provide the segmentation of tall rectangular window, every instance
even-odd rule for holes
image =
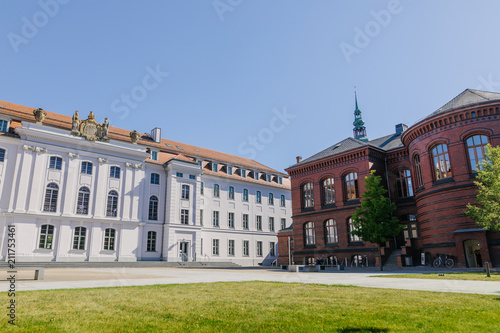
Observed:
[[[189,210],[185,209],[181,209],[181,224],[185,224],[185,225],[189,224]]]
[[[269,229],[270,231],[274,231],[275,230],[274,223],[274,217],[269,217]]]
[[[219,227],[219,211],[213,211],[213,226],[215,227]]]
[[[150,183],[155,185],[159,185],[160,183],[160,175],[156,173],[151,173]]]
[[[115,166],[111,166],[110,169],[110,178],[113,178],[120,179],[120,167]]]
[[[248,240],[244,240],[243,243],[243,256],[249,256],[249,242]]]
[[[338,243],[337,226],[336,222],[334,219],[330,219],[325,222],[325,226],[326,242],[329,243]]]
[[[469,162],[470,166],[472,172],[476,172],[480,167],[480,163],[484,160],[485,148],[488,143],[488,138],[484,135],[475,135],[470,137],[466,140],[467,149],[469,158]]]
[[[243,229],[249,229],[249,215],[247,214],[243,214],[242,221]]]
[[[350,217],[348,222],[349,226],[349,241],[354,242],[362,241],[361,240],[361,238],[359,236],[351,234],[352,231],[357,230],[355,227],[351,218]]]
[[[234,256],[235,254],[235,241],[233,240],[228,240],[228,255],[230,256]]]
[[[228,227],[230,228],[234,228],[234,212],[229,212],[228,215]]]
[[[241,169],[241,176],[244,178],[246,178],[246,170],[245,169]]]
[[[152,151],[151,154],[151,159],[157,161],[158,161],[158,152],[156,151]]]
[[[115,247],[114,248],[115,242],[115,229],[110,228],[106,228],[105,230],[104,245],[103,249],[105,250],[114,251]]]
[[[302,186],[302,204],[303,208],[310,208],[314,206],[313,193],[313,183],[307,183]]]
[[[285,229],[286,227],[286,218],[281,218],[281,229]]]
[[[218,170],[218,164],[214,162],[212,164],[212,170],[213,172],[217,172]]]
[[[280,205],[281,207],[285,207],[286,199],[285,200],[285,195],[281,195],[280,200]]]
[[[42,225],[41,228],[40,232],[39,247],[41,249],[52,249],[53,236],[54,232],[54,226],[50,225]]]
[[[212,255],[214,255],[218,256],[219,254],[219,239],[213,239],[212,248]]]
[[[190,191],[189,185],[182,185],[181,190],[181,198],[184,199],[189,199],[189,189]]]
[[[258,230],[262,230],[262,216],[258,215],[256,217],[256,229]]]
[[[93,164],[90,162],[83,161],[81,165],[81,173],[84,174],[92,175],[92,170]]]
[[[0,149],[0,162],[4,162],[5,158],[5,153],[6,153],[5,149]]]
[[[50,158],[50,162],[49,167],[51,169],[61,170],[62,168],[62,158],[60,157],[55,156],[51,156]]]
[[[218,184],[214,184],[214,189],[213,196],[218,198],[220,195],[220,186]]]
[[[200,225],[203,226],[203,209],[200,209]]]
[[[0,132],[7,132],[8,126],[8,121],[2,120],[0,120]]]
[[[263,255],[262,246],[262,241],[257,241],[256,246],[256,251],[257,249],[256,254],[257,256],[261,256]]]
[[[413,159],[414,167],[416,178],[417,188],[419,188],[423,186],[424,185],[422,175],[421,167],[420,158],[418,154],[416,154]]]
[[[228,193],[228,198],[230,199],[234,199],[234,197],[235,193],[234,188],[233,186],[229,186]]]
[[[248,201],[248,189],[243,189],[243,201]]]
[[[86,231],[86,227],[76,227],[74,233],[73,246],[73,250],[85,250]]]
[[[268,201],[269,205],[274,205],[274,197],[273,193],[269,193]]]
[[[155,252],[156,250],[156,234],[158,234],[154,231],[149,231],[147,235],[147,246],[146,251],[149,252]]]
[[[335,178],[331,177],[322,181],[323,193],[323,205],[327,205],[336,203],[335,202],[335,196],[334,183],[334,179]]]
[[[262,199],[261,191],[257,191],[256,194],[256,201],[257,203],[261,203]]]
[[[255,180],[259,180],[259,174],[256,170],[254,173],[254,178]]]

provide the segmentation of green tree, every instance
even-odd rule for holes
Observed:
[[[365,190],[362,195],[361,207],[357,208],[352,218],[353,223],[355,230],[351,231],[351,234],[358,236],[364,241],[373,243],[378,245],[380,262],[380,270],[383,270],[382,264],[381,249],[385,243],[401,232],[403,226],[399,224],[398,219],[392,215],[396,208],[395,204],[391,202],[387,195],[387,190],[381,185],[382,177],[375,175],[375,170],[372,170],[369,176],[365,177]]]
[[[473,182],[479,188],[475,205],[467,204],[467,209],[464,214],[475,220],[478,225],[484,228],[496,231],[500,231],[500,147],[492,147],[489,143],[485,149],[485,153],[484,158],[480,165],[477,176],[478,181]]]

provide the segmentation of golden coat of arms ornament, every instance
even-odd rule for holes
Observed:
[[[80,120],[78,111],[75,112],[72,119],[72,128],[71,135],[81,136],[90,141],[98,141],[109,142],[109,138],[107,137],[109,129],[108,119],[106,117],[103,124],[100,124],[95,121],[95,116],[91,110],[87,120]]]

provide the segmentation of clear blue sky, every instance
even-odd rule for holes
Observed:
[[[1,69],[0,99],[68,115],[77,110],[86,117],[91,109],[100,123],[107,116],[112,126],[147,132],[158,126],[165,138],[255,159],[280,171],[295,163],[295,155],[307,157],[351,135],[354,101],[353,87],[357,85],[358,101],[367,127],[368,137],[372,139],[392,133],[396,124],[402,122],[410,125],[434,111],[467,88],[500,91],[500,46],[498,34],[500,30],[500,1],[395,1],[259,0],[79,1],[75,0],[5,1],[0,2]],[[285,113],[292,115],[284,121],[275,115]]]

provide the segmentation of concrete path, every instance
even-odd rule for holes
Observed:
[[[196,269],[174,268],[48,268],[45,271],[45,279],[40,281],[29,280],[29,277],[21,275],[30,273],[20,272],[16,276],[16,291],[109,287],[167,284],[240,281],[270,281],[294,283],[312,283],[334,285],[350,285],[364,287],[447,292],[500,295],[500,282],[424,279],[418,279],[370,277],[374,275],[395,274],[395,272],[309,272],[292,273],[277,269]],[[9,290],[10,284],[4,280],[0,284],[0,290],[5,291]]]

